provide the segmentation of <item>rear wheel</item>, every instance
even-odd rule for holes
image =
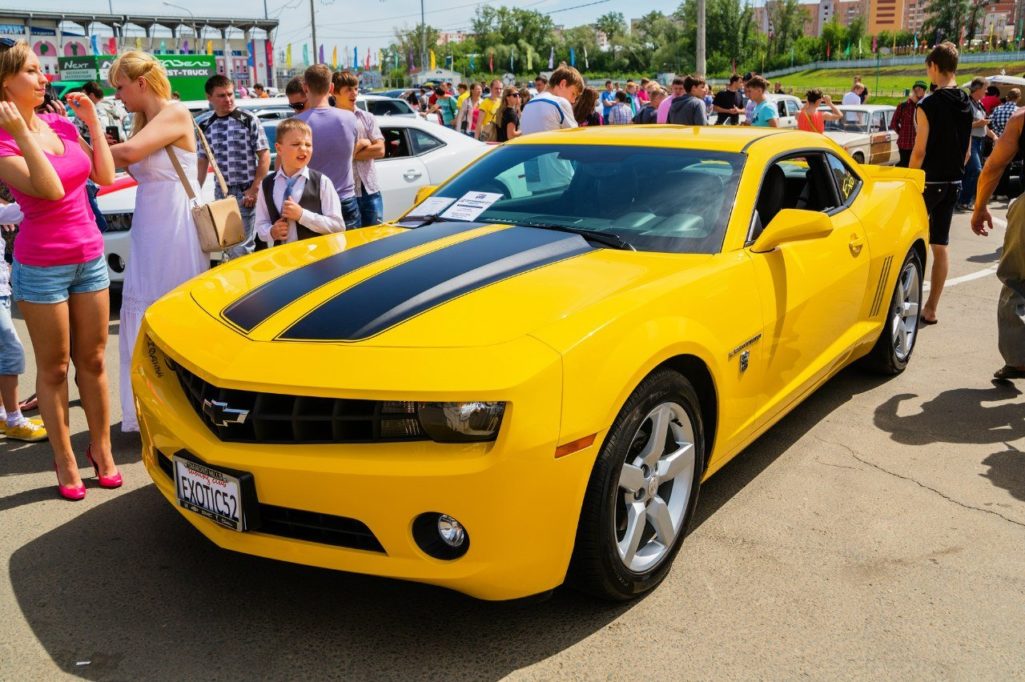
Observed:
[[[571,581],[582,590],[607,599],[621,601],[631,599],[657,586],[664,578],[682,542],[695,507],[704,458],[703,426],[697,393],[686,378],[672,370],[659,370],[645,379],[632,394],[617,417],[594,466],[585,497],[570,573]]]
[[[923,266],[917,253],[913,248],[905,258],[892,295],[886,321],[880,336],[872,350],[865,359],[865,363],[868,368],[883,374],[894,375],[901,373],[907,366],[916,344],[922,296],[922,278]]]

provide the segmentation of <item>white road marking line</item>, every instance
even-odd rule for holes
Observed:
[[[943,288],[948,288],[966,282],[990,276],[995,274],[997,270],[997,266],[992,266],[983,270],[947,280]],[[930,290],[930,284],[928,281],[923,284],[923,290]]]

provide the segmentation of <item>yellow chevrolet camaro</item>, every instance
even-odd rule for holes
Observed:
[[[497,148],[424,197],[399,222],[277,247],[220,267],[177,288],[147,311],[131,374],[142,428],[144,462],[159,491],[203,534],[223,548],[274,559],[435,584],[494,601],[538,594],[568,581],[611,600],[632,598],[656,586],[667,574],[697,503],[699,485],[841,368],[856,360],[892,375],[904,369],[915,347],[927,238],[921,171],[860,165],[824,136],[781,130],[631,126],[535,134]]]

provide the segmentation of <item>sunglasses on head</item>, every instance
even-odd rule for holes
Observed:
[[[293,110],[298,111],[302,111],[305,107],[305,102],[297,102],[293,103],[289,103],[289,105]]]
[[[13,47],[17,45],[17,41],[13,39],[4,37],[0,39],[0,48],[4,49],[8,49]]]

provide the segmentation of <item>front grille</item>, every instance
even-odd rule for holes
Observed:
[[[416,405],[412,402],[339,399],[254,392],[222,388],[212,385],[176,363],[169,363],[175,372],[185,395],[204,424],[222,441],[246,443],[295,444],[329,444],[415,441],[427,439],[416,414]]]
[[[259,511],[260,527],[249,529],[256,532],[340,547],[385,553],[384,548],[367,525],[356,519],[265,504],[257,504]],[[169,479],[173,480],[173,461],[161,452],[157,451],[157,464]]]

